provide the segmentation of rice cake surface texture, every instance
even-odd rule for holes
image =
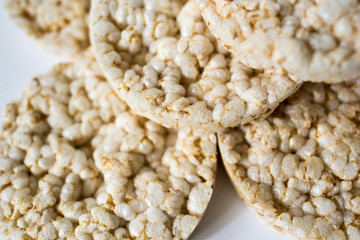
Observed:
[[[302,239],[360,239],[360,227],[359,223],[360,213],[360,155],[360,80],[338,84],[328,85],[321,83],[305,84],[295,95],[284,102],[265,120],[256,122],[234,129],[230,129],[218,136],[220,151],[226,169],[234,185],[247,205],[254,209],[263,221],[278,231]]]
[[[195,1],[184,2],[179,0],[172,1],[166,0],[162,1],[148,0],[141,1],[127,0],[123,1],[93,0],[90,17],[90,36],[96,57],[108,80],[118,94],[134,111],[155,121],[167,127],[180,128],[190,126],[194,128],[211,131],[220,131],[227,127],[234,127],[242,123],[246,123],[254,119],[266,117],[282,101],[298,89],[299,85],[287,76],[269,69],[263,70],[256,70],[246,67],[239,61],[231,56],[217,41],[208,30]]]
[[[93,239],[100,240],[123,239],[186,239],[193,231],[203,215],[212,195],[216,172],[217,151],[215,134],[197,133],[189,129],[170,131],[151,121],[135,115],[129,110],[126,104],[119,99],[105,79],[96,62],[83,60],[73,64],[60,64],[47,74],[34,78],[27,87],[20,101],[8,105],[4,113],[2,129],[0,135],[0,232],[7,239]]]
[[[283,0],[236,0],[232,1],[222,0],[197,0],[203,16],[212,32],[224,45],[230,51],[248,66],[255,68],[264,68],[273,67],[283,70],[295,79],[303,81],[325,82],[332,83],[355,79],[360,76],[360,1],[356,0],[301,0],[297,1]]]
[[[90,43],[88,33],[88,15],[90,8],[90,0],[8,0],[4,0],[5,7],[8,11],[10,17],[15,21],[16,25],[25,30],[27,34],[39,41],[42,46],[51,52],[67,57],[81,54],[84,50],[88,48]]]

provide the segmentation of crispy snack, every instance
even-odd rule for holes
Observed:
[[[360,115],[360,80],[338,84],[328,85],[322,83],[310,84],[304,84],[297,94],[287,100],[267,119],[234,129],[230,129],[219,135],[219,144],[222,158],[226,169],[232,181],[245,203],[254,209],[261,219],[275,229],[283,233],[303,239],[360,239],[359,219],[360,215],[360,131],[359,127]]]
[[[232,1],[220,0],[197,0],[204,18],[212,32],[224,45],[228,50],[232,52],[248,66],[255,68],[265,68],[274,67],[286,72],[295,79],[307,81],[334,83],[354,79],[360,76],[360,2],[356,0],[322,0],[318,1],[310,0],[289,1],[285,0],[236,0]]]
[[[227,127],[233,127],[242,123],[246,123],[254,119],[266,117],[277,107],[279,103],[298,89],[299,84],[293,81],[287,76],[269,69],[263,70],[255,70],[247,67],[227,53],[212,36],[206,26],[194,1],[189,1],[183,8],[183,2],[179,0],[175,1],[166,0],[159,3],[154,0],[135,1],[129,0],[123,1],[93,0],[90,18],[90,34],[96,57],[108,80],[116,92],[136,112],[153,120],[165,126],[178,128],[190,126],[194,128],[212,131],[220,131]]]
[[[86,60],[70,64],[60,64],[47,74],[34,78],[27,87],[21,100],[7,106],[4,114],[2,130],[0,135],[0,231],[7,239],[97,239],[101,240],[122,239],[186,239],[194,229],[205,211],[213,191],[216,171],[216,138],[214,134],[200,134],[188,129],[171,132],[155,123],[137,116],[130,112],[126,104],[119,99],[104,78],[96,63]]]
[[[212,195],[214,186],[216,167],[216,139],[215,134],[202,134],[194,132],[189,128],[177,131],[170,131],[153,122],[128,113],[120,114],[115,123],[103,126],[100,130],[99,135],[92,140],[93,146],[97,146],[94,155],[96,165],[103,174],[106,188],[106,192],[98,197],[98,201],[104,208],[111,209],[119,217],[124,220],[125,225],[122,237],[131,237],[135,239],[187,239],[194,230],[204,213]]]
[[[6,9],[8,10],[10,16],[18,26],[26,30],[27,34],[38,40],[41,44],[43,46],[50,51],[60,55],[71,56],[77,55],[87,48],[89,47],[88,24],[88,13],[90,9],[90,0],[12,0],[4,0]]]

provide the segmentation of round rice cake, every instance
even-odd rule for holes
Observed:
[[[103,174],[106,188],[106,192],[98,198],[102,206],[112,210],[119,217],[125,221],[124,237],[131,237],[135,239],[187,239],[194,230],[204,213],[212,196],[216,172],[217,154],[217,146],[215,134],[198,133],[188,128],[177,130],[167,130],[156,123],[126,112],[118,116],[115,123],[106,125],[101,128],[98,135],[92,142],[96,148],[94,155],[96,165]]]
[[[319,1],[309,0],[290,1],[286,0],[272,0],[268,1],[258,0],[237,0],[233,1],[219,0],[197,0],[203,16],[212,32],[224,45],[230,51],[248,66],[255,68],[264,68],[273,67],[283,70],[295,79],[307,81],[335,83],[347,80],[353,80],[360,76],[360,2],[356,0],[323,0]]]
[[[101,240],[118,239],[186,239],[192,232],[202,217],[212,195],[216,172],[217,155],[216,138],[214,134],[197,133],[189,129],[174,131],[168,130],[153,122],[133,114],[114,92],[103,76],[99,67],[94,61],[86,60],[70,64],[61,64],[55,67],[47,74],[34,78],[28,85],[21,100],[7,106],[2,119],[3,123],[0,135],[0,233],[8,239],[97,239]]]
[[[247,205],[254,209],[261,219],[275,229],[289,235],[302,239],[360,239],[360,160],[360,80],[330,85],[322,83],[304,84],[297,94],[287,100],[265,120],[255,122],[233,129],[229,129],[218,136],[220,151],[226,169],[233,183],[240,195]]]
[[[90,9],[90,0],[12,0],[4,0],[5,6],[10,16],[18,26],[26,30],[27,34],[36,39],[48,50],[57,54],[67,56],[71,56],[76,55],[88,48],[90,43],[88,33],[88,13]]]
[[[101,75],[101,70],[95,63],[86,61],[73,64],[61,64],[55,67],[47,74],[33,78],[27,86],[20,101],[7,105],[3,115],[0,137],[0,231],[6,239],[51,239],[62,238],[75,239],[77,229],[81,222],[81,217],[85,214],[93,214],[100,209],[97,203],[96,196],[103,181],[102,177],[94,162],[92,155],[93,150],[90,142],[95,136],[102,125],[114,121],[116,115],[128,109],[126,104],[120,101],[106,81]],[[112,218],[109,224],[114,224],[119,221],[114,213],[108,212],[103,214]],[[99,231],[106,231],[108,226],[99,224]]]
[[[276,72],[271,69],[255,70],[244,65],[238,60],[229,55],[227,51],[221,46],[208,30],[195,1],[190,1],[183,7],[183,1],[177,0],[173,1],[165,0],[160,3],[155,0],[136,1],[132,0],[119,1],[101,0],[94,0],[92,4],[90,16],[90,36],[95,55],[109,82],[120,97],[136,112],[166,127],[180,128],[190,126],[194,128],[211,131],[220,131],[227,127],[234,127],[240,124],[246,123],[258,118],[265,118],[283,100],[297,90],[300,84],[294,81],[284,74]]]

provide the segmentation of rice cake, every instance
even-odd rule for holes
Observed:
[[[330,85],[322,83],[307,83],[292,97],[287,100],[265,120],[258,121],[233,129],[229,129],[218,135],[219,146],[224,165],[235,187],[246,204],[255,210],[259,217],[271,227],[285,234],[302,239],[360,239],[359,219],[360,215],[360,176],[359,172],[360,138],[359,120],[360,112],[360,80]]]
[[[268,115],[287,97],[296,91],[301,84],[292,80],[288,76],[270,69],[256,70],[246,67],[238,60],[229,55],[210,33],[201,17],[198,7],[194,1],[190,1],[183,6],[184,2],[179,0],[173,1],[165,0],[160,3],[155,0],[136,1],[132,0],[121,1],[93,0],[90,16],[90,36],[95,55],[106,77],[116,92],[135,112],[167,127],[179,128],[189,126],[193,128],[211,131],[220,131],[227,127],[233,127]]]
[[[135,239],[173,239],[178,240],[187,239],[194,230],[204,214],[212,195],[215,178],[217,159],[216,139],[215,134],[197,133],[189,128],[177,130],[167,130],[154,122],[129,114],[125,113],[118,116],[116,123],[103,126],[100,130],[98,136],[93,139],[93,144],[96,148],[94,155],[96,165],[103,173],[106,189],[106,194],[99,195],[98,199],[102,206],[115,212],[116,215],[125,220],[126,228],[122,237],[131,237]]]
[[[319,1],[309,0],[290,1],[286,0],[236,0],[232,1],[220,0],[197,0],[203,16],[212,32],[224,45],[230,51],[249,67],[258,68],[265,68],[274,67],[287,73],[294,79],[301,81],[308,81],[333,83],[355,79],[360,76],[360,2],[356,0],[323,0]]]
[[[90,0],[31,0],[27,1],[21,0],[4,0],[5,7],[8,11],[10,17],[15,21],[16,25],[25,30],[27,34],[36,39],[43,46],[48,50],[54,53],[65,56],[73,56],[81,53],[89,47],[88,24],[88,15],[90,8]]]
[[[197,133],[189,129],[174,131],[168,130],[153,122],[133,114],[124,102],[119,99],[103,76],[97,64],[91,60],[83,60],[75,63],[61,64],[55,67],[47,74],[34,78],[27,87],[20,101],[8,105],[4,113],[2,129],[0,134],[0,232],[8,239],[96,239],[100,240],[119,239],[170,239],[186,239],[193,231],[203,215],[212,195],[216,172],[217,155],[216,138],[214,134]]]

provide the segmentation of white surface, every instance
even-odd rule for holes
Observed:
[[[222,166],[219,166],[218,175],[214,194],[207,211],[200,224],[192,236],[190,240],[210,240],[227,239],[232,240],[241,239],[248,240],[252,239],[273,240],[277,240],[288,239],[282,235],[271,230],[267,227],[257,218],[253,212],[246,208],[237,195],[226,175]],[[33,40],[26,37],[24,33],[13,24],[6,14],[2,6],[0,6],[0,30],[1,34],[0,43],[0,108],[1,114],[7,102],[16,100],[21,96],[24,86],[30,79],[38,74],[46,73],[54,64],[63,60],[42,50]]]

